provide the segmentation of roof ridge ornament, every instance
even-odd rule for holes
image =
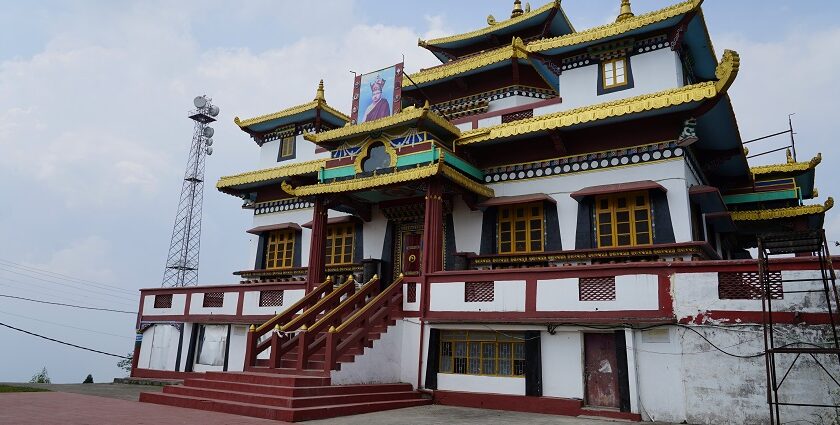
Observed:
[[[616,19],[616,22],[620,22],[630,18],[634,17],[631,7],[630,0],[621,0],[620,12]]]
[[[510,17],[513,18],[517,17],[523,14],[524,12],[522,8],[521,0],[515,0],[514,2],[514,6]]]
[[[316,91],[316,95],[314,99],[313,100],[317,101],[321,101],[325,102],[324,83],[322,78],[319,83],[318,87]]]

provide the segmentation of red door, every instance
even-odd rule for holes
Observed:
[[[584,372],[586,397],[585,401],[587,405],[592,406],[614,408],[620,408],[620,398],[618,386],[618,370],[615,340],[615,335],[611,333],[584,333]]]
[[[407,276],[416,276],[420,274],[421,255],[422,247],[422,234],[418,232],[407,232],[403,234],[403,246],[402,265],[403,273]]]

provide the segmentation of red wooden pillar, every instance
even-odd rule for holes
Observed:
[[[314,203],[311,238],[308,269],[307,275],[306,292],[308,293],[325,280],[325,255],[327,215],[327,208],[324,200],[316,199]]]
[[[423,270],[424,274],[440,271],[443,269],[443,231],[444,231],[442,198],[443,190],[443,183],[437,179],[430,180],[425,200],[423,261]]]

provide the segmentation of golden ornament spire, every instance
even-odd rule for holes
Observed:
[[[316,93],[315,99],[313,100],[320,101],[325,101],[324,88],[324,86],[323,79],[321,79],[318,86]]]
[[[620,22],[630,18],[634,16],[634,15],[631,9],[630,0],[621,0],[620,11],[619,15],[616,19],[616,22]]]
[[[514,18],[523,14],[524,13],[522,8],[521,1],[522,0],[515,0],[514,3],[514,7],[511,13],[511,18]]]

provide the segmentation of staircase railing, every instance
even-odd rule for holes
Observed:
[[[326,280],[291,306],[258,327],[251,325],[246,338],[246,346],[245,367],[255,366],[258,354],[268,348],[270,344],[270,340],[263,341],[262,343],[258,343],[260,338],[279,324],[284,324],[292,319],[299,311],[307,309],[314,304],[325,294],[330,292],[333,288],[333,282],[332,277],[327,277]]]
[[[352,347],[359,344],[364,343],[372,327],[382,323],[386,323],[401,311],[403,293],[402,286],[404,274],[400,274],[398,278],[376,296],[369,301],[360,309],[337,327],[333,326],[327,332],[325,340],[325,353],[324,372],[329,373],[337,363],[338,359]]]
[[[351,274],[344,283],[330,293],[320,299],[317,303],[287,323],[283,326],[275,325],[275,330],[270,339],[271,352],[269,361],[270,367],[279,368],[282,360],[282,356],[291,350],[295,345],[295,336],[291,333],[297,333],[298,340],[301,334],[305,334],[308,327],[313,325],[318,320],[318,316],[322,314],[326,314],[342,303],[341,297],[352,294],[355,290],[355,282]]]
[[[348,297],[337,306],[328,312],[317,321],[307,328],[301,330],[298,334],[297,341],[293,341],[298,347],[298,360],[297,367],[304,370],[308,365],[308,361],[311,354],[317,351],[324,343],[326,336],[318,334],[327,330],[332,326],[339,325],[342,319],[364,305],[368,296],[372,296],[378,287],[379,277],[375,275],[357,291]]]

